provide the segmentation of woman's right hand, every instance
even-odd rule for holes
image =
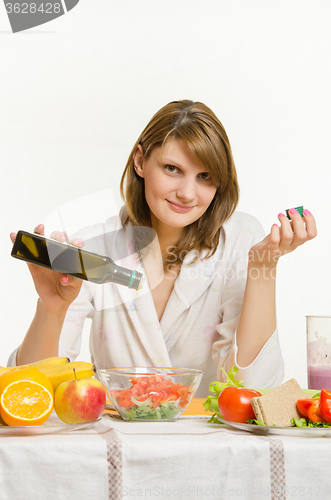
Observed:
[[[49,311],[55,312],[57,310],[66,310],[78,295],[82,285],[82,280],[78,278],[57,272],[47,268],[33,264],[27,263],[28,267],[32,276],[36,290],[45,308]],[[65,242],[66,238],[65,234],[60,232],[53,232],[50,237],[61,242]],[[74,239],[69,243],[80,248],[84,247],[84,242],[78,239]],[[35,228],[34,233],[44,236],[44,226],[41,224]],[[11,233],[10,236],[12,242],[14,243],[16,237],[16,233]]]

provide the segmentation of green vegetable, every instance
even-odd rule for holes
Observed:
[[[220,420],[219,419],[217,414],[215,414],[208,420],[208,423],[222,424],[221,425],[225,423]],[[221,417],[220,413],[219,416]]]
[[[297,427],[307,427],[307,420],[304,418],[292,418],[291,420],[291,424]]]
[[[256,419],[248,419],[247,422],[248,424],[252,424],[265,426],[267,425],[262,422]]]
[[[127,419],[132,420],[150,420],[171,419],[176,417],[181,410],[174,401],[170,401],[160,405],[154,409],[153,407],[146,405],[141,405],[139,406],[135,405],[131,408],[126,410],[122,409],[121,412]]]
[[[223,417],[222,416],[219,411],[218,400],[219,394],[227,387],[245,387],[242,380],[234,380],[239,370],[237,366],[232,367],[227,374],[223,368],[220,368],[224,374],[226,378],[226,382],[222,382],[216,381],[212,382],[209,387],[209,392],[214,393],[213,395],[209,395],[207,399],[203,404],[205,411],[211,411],[215,413],[207,422],[212,423],[222,424],[223,422],[218,419]]]
[[[221,369],[224,374],[225,374],[227,382],[226,386],[245,387],[243,384],[243,380],[238,380],[240,381],[235,380],[235,376],[236,376],[239,370],[239,368],[235,366],[229,370],[228,375],[222,367]]]
[[[316,428],[331,427],[331,423],[325,422],[314,422],[309,419],[303,418],[292,418],[291,420],[291,424],[297,427],[307,427]]]

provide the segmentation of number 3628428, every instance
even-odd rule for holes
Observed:
[[[61,7],[62,7],[61,3],[42,3],[38,5],[32,2],[30,3],[13,3],[9,2],[5,4],[6,8],[8,14],[15,13],[20,13],[25,14],[23,13],[32,14],[36,13],[47,14],[57,14],[61,13]]]

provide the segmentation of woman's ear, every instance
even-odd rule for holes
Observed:
[[[144,159],[142,146],[139,143],[133,155],[134,168],[136,172],[140,177],[144,178]]]

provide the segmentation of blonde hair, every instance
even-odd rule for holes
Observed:
[[[219,242],[221,226],[233,213],[237,205],[239,197],[239,189],[236,170],[228,137],[222,124],[212,110],[202,103],[189,100],[172,101],[163,107],[154,115],[141,134],[133,148],[122,176],[120,187],[122,197],[126,204],[131,223],[136,226],[151,226],[150,210],[145,197],[144,180],[135,172],[133,157],[138,145],[141,145],[144,159],[147,159],[155,148],[164,146],[165,142],[174,138],[181,139],[191,150],[207,169],[217,189],[214,197],[205,213],[196,221],[186,227],[181,239],[171,253],[171,264],[184,260],[180,257],[193,250],[197,255],[195,261],[202,250],[207,250],[206,258],[213,255]]]

